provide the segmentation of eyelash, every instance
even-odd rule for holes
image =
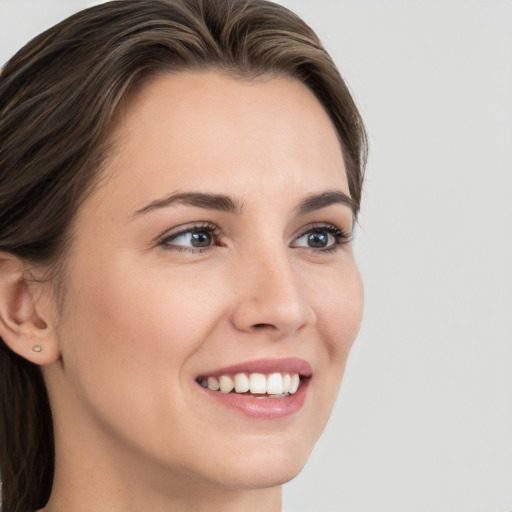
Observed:
[[[346,233],[344,230],[332,224],[321,224],[313,224],[308,226],[295,240],[297,240],[310,233],[315,231],[320,232],[324,231],[332,235],[336,242],[327,247],[319,249],[300,247],[314,253],[334,253],[342,246],[350,243],[352,239],[351,235]]]
[[[205,223],[194,224],[174,233],[165,236],[158,244],[168,250],[173,250],[181,252],[198,253],[202,253],[211,250],[212,246],[202,247],[188,247],[176,245],[172,245],[171,241],[185,234],[193,232],[203,232],[211,235],[214,243],[215,243],[221,238],[222,234],[218,227],[213,224]]]
[[[211,250],[214,243],[219,246],[218,241],[222,237],[222,233],[216,225],[208,223],[201,223],[189,226],[175,233],[167,235],[160,240],[159,245],[168,250],[198,254]],[[297,236],[294,241],[298,240],[309,233],[316,231],[319,232],[325,231],[334,237],[336,243],[324,248],[318,248],[296,247],[314,253],[332,253],[338,250],[340,246],[348,244],[352,241],[352,236],[348,234],[342,229],[332,224],[317,223],[310,225]],[[206,233],[212,236],[213,244],[206,247],[190,247],[174,245],[171,242],[181,236],[193,232],[201,232]]]

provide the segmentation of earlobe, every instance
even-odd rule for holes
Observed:
[[[22,357],[38,365],[47,365],[56,361],[60,356],[56,337],[49,318],[45,318],[44,312],[38,311],[38,304],[34,297],[33,289],[24,277],[25,269],[23,262],[18,258],[8,253],[0,252],[0,336],[10,349]]]

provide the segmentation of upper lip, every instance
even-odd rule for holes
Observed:
[[[302,359],[294,357],[289,358],[275,359],[261,359],[244,362],[208,371],[201,374],[201,376],[216,376],[243,373],[261,373],[265,374],[280,373],[296,373],[304,377],[309,377],[313,374],[310,364],[306,361]]]

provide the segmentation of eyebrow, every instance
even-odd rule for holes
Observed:
[[[339,190],[330,190],[309,196],[302,200],[296,208],[297,215],[303,215],[319,209],[327,207],[333,204],[341,204],[349,207],[352,211],[354,215],[356,215],[357,209],[357,204],[350,196]]]
[[[240,215],[243,210],[243,203],[226,195],[195,192],[178,192],[157,200],[152,201],[134,213],[134,217],[144,214],[153,210],[168,207],[174,204],[179,204],[220,211]],[[313,211],[327,207],[334,204],[341,204],[349,207],[355,215],[357,208],[355,201],[348,195],[341,191],[337,190],[328,190],[323,192],[311,195],[302,200],[294,210],[298,216],[304,215]]]
[[[182,192],[172,194],[162,199],[154,200],[134,213],[135,217],[153,210],[170,206],[174,204],[179,204],[207,209],[211,209],[240,215],[243,210],[243,203],[225,195],[194,192]]]

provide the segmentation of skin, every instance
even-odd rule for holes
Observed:
[[[281,511],[281,486],[302,469],[332,410],[349,352],[360,326],[364,295],[350,242],[337,244],[325,230],[331,251],[308,247],[307,236],[313,226],[330,224],[350,234],[354,215],[348,206],[339,203],[298,215],[297,205],[313,193],[336,190],[349,194],[341,149],[329,117],[311,92],[300,82],[282,77],[256,82],[236,80],[211,72],[165,75],[148,84],[130,100],[114,131],[117,149],[104,170],[108,178],[82,206],[74,223],[74,237],[69,258],[63,311],[58,313],[49,293],[32,293],[38,318],[44,319],[48,338],[41,354],[30,355],[43,366],[56,426],[56,470],[54,488],[46,512],[72,511],[236,511]],[[248,417],[205,396],[194,380],[202,372],[254,359],[300,357],[310,363],[313,373],[303,409],[288,417],[270,420]],[[244,210],[236,213],[178,204],[133,215],[148,204],[178,191],[230,195]],[[192,252],[188,233],[162,244],[162,238],[195,224],[213,224],[219,231],[205,251]]]

